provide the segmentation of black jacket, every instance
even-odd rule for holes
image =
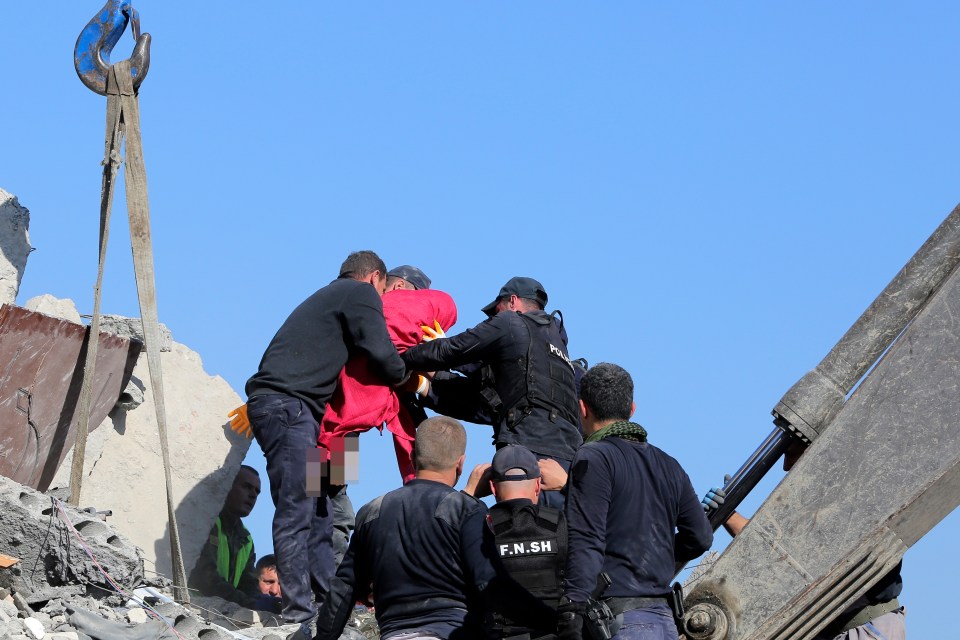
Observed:
[[[409,370],[432,371],[457,368],[476,363],[489,364],[493,375],[492,388],[505,404],[500,411],[492,411],[483,401],[484,383],[477,368],[469,375],[435,380],[425,406],[445,415],[473,422],[493,424],[495,444],[521,444],[539,454],[570,461],[582,441],[577,419],[575,377],[566,350],[566,336],[553,317],[542,311],[521,313],[505,311],[457,335],[421,344],[407,350],[402,357]],[[513,412],[509,411],[518,389],[522,389],[528,397],[519,399]],[[529,367],[532,360],[539,369],[531,379]],[[546,325],[545,331],[538,329],[531,319]]]
[[[713,538],[712,529],[687,475],[676,460],[649,443],[636,443],[612,436],[584,445],[578,452],[571,467],[565,511],[569,530],[569,549],[564,594],[574,601],[585,601],[595,587],[597,576],[604,570],[613,583],[604,593],[604,597],[658,597],[668,594],[677,562],[691,560],[709,549]]]
[[[269,344],[260,363],[258,372],[248,380],[245,390],[248,397],[276,393],[303,399],[319,422],[336,385],[339,374],[351,354],[362,353],[368,356],[370,365],[386,384],[400,383],[405,378],[405,368],[387,332],[381,300],[375,289],[367,283],[347,278],[340,278],[314,293],[292,312]]]

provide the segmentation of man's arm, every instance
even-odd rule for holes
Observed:
[[[508,332],[504,328],[505,319],[498,316],[487,320],[453,337],[436,339],[413,347],[404,352],[402,357],[408,368],[417,371],[435,371],[481,361]]]
[[[395,385],[404,381],[407,375],[406,368],[389,336],[383,314],[382,303],[379,296],[372,286],[362,286],[357,288],[344,305],[343,311],[346,328],[350,337],[352,346],[367,355],[371,369],[381,377],[386,384]]]
[[[567,486],[567,494],[565,511],[569,534],[569,549],[567,562],[564,595],[573,602],[585,602],[595,588],[597,577],[603,569],[603,560],[606,543],[606,529],[607,515],[611,505],[612,471],[606,458],[597,454],[595,445],[580,448],[573,461]]]
[[[476,424],[492,424],[492,419],[489,410],[485,407],[480,393],[482,386],[478,376],[460,376],[438,372],[431,383],[429,392],[421,398],[424,407],[428,408],[440,414]]]
[[[699,556],[711,547],[713,539],[713,531],[700,502],[687,475],[683,470],[678,468],[680,474],[681,490],[677,524],[677,531],[674,542],[675,560],[679,562],[686,562]]]
[[[354,607],[354,603],[361,599],[365,599],[368,594],[359,589],[358,585],[369,586],[370,576],[363,548],[364,534],[360,520],[365,515],[362,509],[358,517],[358,526],[350,541],[347,552],[339,566],[335,575],[331,580],[330,588],[318,613],[317,622],[317,634],[314,640],[336,640],[340,637]]]

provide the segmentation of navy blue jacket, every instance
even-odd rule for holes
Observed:
[[[712,529],[687,475],[676,460],[649,443],[637,443],[612,436],[582,446],[573,461],[567,487],[566,513],[569,535],[569,548],[564,593],[571,601],[584,602],[596,586],[597,577],[602,571],[608,574],[612,582],[603,595],[607,597],[659,597],[669,593],[677,562],[691,560],[709,549],[713,538]]]
[[[292,312],[278,331],[265,351],[257,373],[248,380],[245,390],[248,397],[276,393],[298,398],[305,402],[318,422],[322,419],[327,403],[335,389],[339,373],[351,355],[360,353],[368,355],[370,366],[386,384],[397,384],[405,378],[405,368],[387,332],[380,296],[370,284],[348,278],[339,278],[311,295]]]

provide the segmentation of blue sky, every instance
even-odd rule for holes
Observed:
[[[572,356],[624,365],[635,377],[637,416],[656,443],[681,461],[700,493],[738,467],[771,429],[770,410],[789,387],[822,357],[957,203],[958,89],[952,68],[960,53],[955,33],[960,7],[946,2],[756,3],[385,3],[205,3],[189,15],[183,3],[138,1],[144,30],[153,33],[152,67],[141,91],[141,113],[152,213],[160,316],[178,340],[199,352],[209,373],[222,375],[240,394],[270,338],[294,305],[335,276],[340,262],[353,249],[374,248],[388,264],[417,263],[459,303],[458,331],[482,320],[481,308],[514,274],[537,277],[567,321]],[[0,46],[7,61],[0,185],[31,209],[32,254],[19,301],[44,292],[74,299],[84,314],[92,308],[105,99],[80,85],[72,67],[73,42],[101,3],[70,2],[43,8],[12,2],[0,12]],[[906,555],[904,596],[911,634],[932,635],[948,606],[960,523],[955,513]],[[125,217],[116,209],[102,307],[109,313],[138,315]],[[361,482],[350,490],[356,507],[398,483],[390,439],[371,432],[361,441]],[[266,494],[250,521],[259,550],[271,547]],[[489,428],[470,427],[469,463],[490,458]],[[772,476],[743,507],[751,513],[779,479]],[[113,58],[129,56],[133,41],[125,34]],[[263,467],[255,445],[247,460]]]

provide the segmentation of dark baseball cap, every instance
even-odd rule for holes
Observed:
[[[410,283],[418,290],[425,289],[429,289],[431,284],[431,279],[426,276],[419,268],[409,265],[401,265],[390,270],[387,275],[400,278]]]
[[[492,461],[491,470],[491,476],[494,482],[527,480],[541,477],[538,460],[533,452],[521,445],[507,445],[497,451]],[[524,473],[515,472],[508,474],[508,472],[520,468]]]
[[[516,295],[521,298],[529,299],[537,301],[542,306],[546,306],[548,298],[544,288],[540,282],[532,278],[526,277],[513,277],[501,288],[497,297],[494,301],[483,307],[482,311],[489,316],[493,316],[496,312],[496,307],[499,301],[503,298],[512,295]]]

